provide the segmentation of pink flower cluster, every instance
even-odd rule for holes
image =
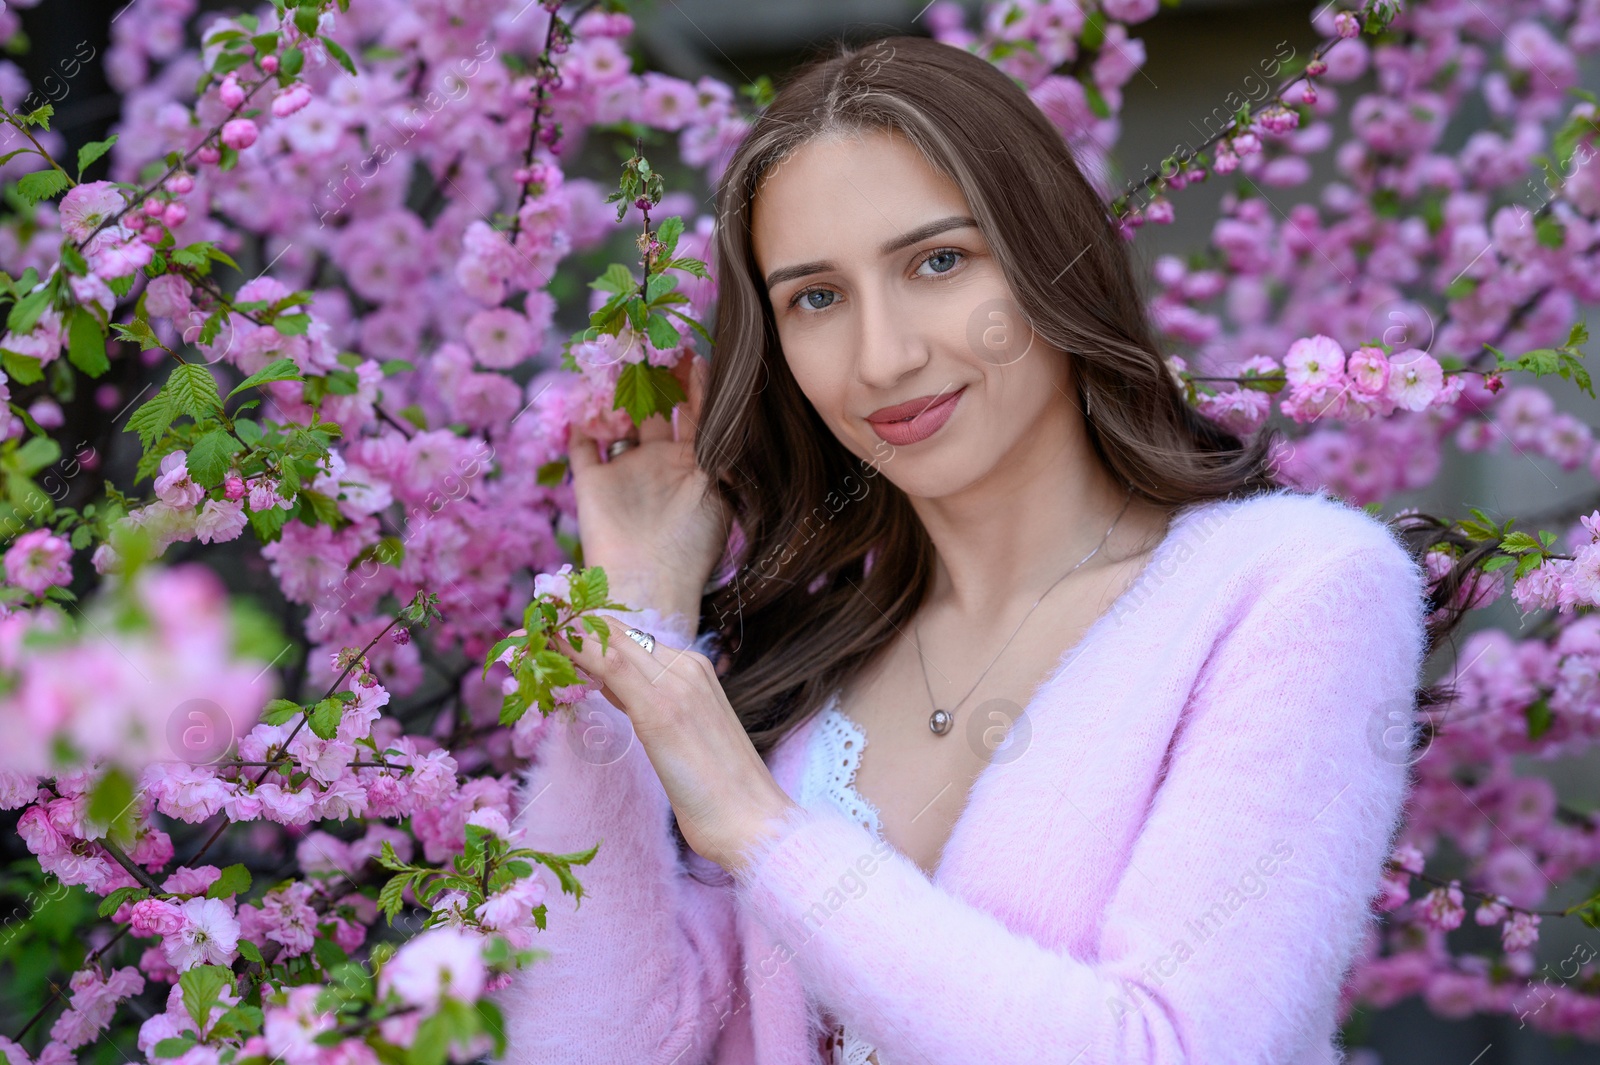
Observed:
[[[213,758],[255,718],[276,684],[260,661],[236,658],[230,647],[235,633],[225,589],[214,573],[201,566],[141,570],[131,585],[86,606],[85,638],[73,636],[74,625],[64,612],[18,612],[0,619],[0,672],[8,683],[7,712],[0,716],[0,769],[43,776],[57,767],[56,745],[65,744],[83,761],[101,760],[137,770],[157,759]],[[46,560],[60,547],[34,533],[12,546],[5,563],[35,585],[65,583],[66,576]]]

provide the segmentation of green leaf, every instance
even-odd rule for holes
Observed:
[[[709,279],[710,275],[706,264],[701,260],[690,258],[676,258],[666,264],[667,268],[681,269],[701,279]]]
[[[177,413],[185,413],[197,421],[218,415],[222,409],[222,402],[214,376],[206,366],[194,363],[186,363],[175,368],[163,390],[170,393]]]
[[[678,275],[669,273],[658,273],[651,276],[646,285],[646,302],[653,307],[664,302],[684,302],[688,298],[679,293],[677,299],[665,299],[676,287],[678,283]]]
[[[290,358],[281,358],[269,364],[247,378],[228,393],[228,399],[248,388],[275,381],[304,381],[305,377],[300,373],[298,365]]]
[[[412,1045],[406,1050],[406,1065],[443,1065],[447,1059],[450,1041],[450,1035],[444,1015],[439,1012],[427,1017],[418,1025]]]
[[[393,922],[403,905],[402,895],[413,874],[408,872],[398,874],[390,879],[379,892],[378,909],[386,916],[388,924],[392,926]]]
[[[280,64],[280,70],[283,75],[292,78],[300,73],[304,62],[304,52],[298,47],[292,47],[283,54]]]
[[[33,384],[43,380],[42,363],[37,357],[24,355],[0,348],[0,364],[8,376],[19,385]]]
[[[479,1015],[479,1030],[491,1033],[494,1045],[493,1056],[498,1059],[504,1055],[507,1043],[505,1018],[498,1005],[491,998],[480,998],[473,1007]]]
[[[137,902],[149,897],[151,890],[142,886],[129,886],[116,889],[106,896],[101,902],[98,908],[98,915],[102,917],[111,917],[124,902]]]
[[[324,36],[319,39],[330,56],[352,75],[356,75],[358,70],[346,50],[330,38]]]
[[[266,724],[274,726],[283,724],[299,714],[303,709],[301,705],[287,699],[275,698],[268,703],[262,712],[261,721]]]
[[[57,462],[61,456],[61,447],[53,438],[46,436],[35,436],[30,438],[15,451],[11,458],[11,468],[17,472],[29,476]]]
[[[187,458],[187,467],[194,480],[203,487],[213,488],[222,482],[228,470],[232,456],[243,448],[232,434],[221,428],[205,433],[190,449]]]
[[[652,346],[659,350],[670,350],[681,346],[683,339],[666,315],[651,313],[647,321],[646,332]]]
[[[314,734],[323,739],[334,739],[345,706],[342,701],[335,697],[329,697],[318,702],[312,709],[308,717],[308,724]]]
[[[612,263],[600,277],[589,283],[589,287],[618,294],[628,293],[637,288],[637,283],[628,267],[622,264]]]
[[[107,153],[118,140],[118,135],[113,135],[106,140],[86,143],[78,150],[78,177],[81,181],[84,172],[88,167]]]
[[[223,990],[232,986],[232,974],[229,968],[218,965],[197,965],[179,974],[179,984],[185,1009],[199,1030],[204,1031],[209,1020],[211,1007],[217,1003]]]
[[[1553,716],[1546,696],[1541,696],[1526,707],[1525,712],[1529,739],[1534,740],[1539,738],[1549,730],[1553,723]]]
[[[86,815],[89,821],[102,826],[115,826],[129,818],[129,812],[134,803],[133,783],[121,769],[112,767],[94,785],[90,792]]]
[[[47,284],[21,297],[13,306],[7,316],[7,329],[20,334],[31,333],[43,312],[49,307],[52,297],[51,286]]]
[[[128,323],[111,322],[110,329],[116,333],[119,340],[137,343],[141,350],[147,350],[161,345],[146,319],[137,318]]]
[[[264,959],[258,947],[250,940],[242,938],[237,941],[237,948],[242,957],[259,965],[265,965]]]
[[[642,298],[633,295],[625,301],[624,307],[629,323],[635,331],[643,332],[645,328],[648,310]]]
[[[135,410],[129,418],[124,431],[133,431],[139,434],[143,447],[148,451],[154,442],[167,431],[176,415],[169,394],[163,389]]]
[[[672,407],[686,399],[683,389],[668,368],[654,366],[642,362],[627,364],[619,375],[613,409],[625,409],[636,426],[654,413],[669,414]]]
[[[36,205],[43,200],[51,198],[65,190],[71,182],[67,174],[57,169],[52,168],[36,171],[25,175],[17,181],[17,190],[30,206]]]
[[[675,253],[678,241],[684,229],[684,223],[681,216],[671,216],[661,221],[656,233],[656,239],[664,246],[659,254],[664,261],[669,261]]]
[[[106,351],[106,334],[94,315],[82,306],[74,306],[68,313],[69,358],[72,364],[92,378],[98,378],[109,370],[110,364]]]
[[[283,335],[302,335],[306,333],[309,327],[311,319],[308,313],[302,312],[298,313],[278,316],[271,323],[273,328]]]
[[[223,899],[248,892],[252,883],[252,877],[248,869],[242,864],[235,864],[223,868],[219,877],[207,890],[204,897],[214,899]]]
[[[152,1049],[152,1056],[158,1058],[177,1058],[199,1041],[193,1032],[185,1032],[178,1036],[161,1039]]]

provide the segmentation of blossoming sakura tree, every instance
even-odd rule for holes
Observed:
[[[178,1065],[439,1065],[500,1049],[501,1019],[488,994],[537,957],[548,891],[580,892],[585,853],[538,853],[512,828],[514,776],[546,720],[588,690],[550,635],[599,629],[592,612],[613,606],[602,571],[579,566],[564,451],[573,425],[604,442],[678,403],[716,286],[704,260],[714,219],[676,182],[711,183],[772,90],[634,69],[631,16],[615,4],[520,0],[271,0],[242,15],[196,15],[196,0],[136,0],[118,16],[103,64],[124,105],[114,136],[66,156],[49,97],[0,60],[6,213],[0,226],[0,552],[0,802],[30,856],[0,948],[32,1013],[0,1036],[7,1065],[64,1065],[111,1042]],[[1433,482],[1444,450],[1506,450],[1600,478],[1600,453],[1585,419],[1555,409],[1552,375],[1592,399],[1579,305],[1600,298],[1596,98],[1576,86],[1578,58],[1600,48],[1600,0],[1446,0],[1319,7],[1312,55],[1274,64],[1272,96],[1224,103],[1225,125],[1122,185],[1109,165],[1125,85],[1146,59],[1130,28],[1158,15],[1159,0],[1000,0],[975,18],[942,1],[918,17],[927,33],[988,58],[1021,82],[1072,145],[1128,238],[1173,218],[1191,182],[1233,182],[1204,249],[1154,262],[1154,306],[1176,383],[1199,411],[1240,435],[1277,431],[1280,475],[1372,507]],[[1345,1014],[1420,993],[1440,1016],[1504,1013],[1545,1032],[1600,1042],[1600,979],[1591,950],[1540,964],[1534,948],[1553,922],[1600,929],[1600,823],[1513,762],[1584,755],[1600,731],[1600,510],[1546,517],[1555,529],[1524,528],[1466,502],[1425,529],[1440,611],[1478,610],[1510,594],[1524,627],[1479,629],[1454,650],[1451,696],[1424,704],[1418,730],[1376,722],[1376,749],[1413,767],[1415,791],[1376,906],[1386,917],[1346,984]],[[286,633],[226,587],[206,557],[234,539],[256,551],[304,630]],[[75,437],[63,409],[82,393],[127,442],[134,469],[120,472]],[[1443,141],[1452,119],[1481,99],[1489,119],[1456,150]],[[576,278],[574,259],[610,247],[626,260]],[[1312,190],[1309,159],[1331,151],[1336,178]],[[623,157],[599,179],[581,175],[580,156]],[[18,34],[17,0],[0,9],[0,38]],[[1494,949],[1464,945],[1468,913]],[[305,649],[303,669],[281,668],[286,647]]]

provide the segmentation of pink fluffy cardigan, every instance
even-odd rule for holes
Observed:
[[[802,810],[759,848],[742,878],[711,887],[687,876],[673,844],[667,795],[637,739],[615,761],[593,754],[560,716],[551,718],[520,793],[519,819],[532,847],[568,853],[602,843],[593,862],[581,868],[582,902],[552,889],[542,957],[494,996],[506,1015],[510,1064],[816,1065],[821,1003],[893,1065],[1241,1063],[1339,1065],[1338,997],[1343,978],[1376,919],[1370,907],[1403,807],[1427,607],[1423,572],[1387,525],[1325,493],[1276,492],[1182,508],[1143,572],[1036,689],[1025,710],[1026,748],[980,773],[933,876],[832,809]],[[815,716],[768,755],[776,781],[793,796]],[[679,647],[692,642],[692,621],[647,610],[627,617]],[[620,715],[594,692],[580,709]]]

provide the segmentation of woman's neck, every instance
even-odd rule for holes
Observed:
[[[1093,453],[1088,440],[1079,433],[1060,432],[1054,440],[1025,435],[1028,444],[1002,459],[988,475],[957,493],[935,499],[911,499],[936,549],[936,570],[928,607],[972,619],[1008,617],[1034,603],[1058,578],[1100,545],[1093,558],[1079,569],[1080,573],[1153,547],[1166,520],[1166,512],[1129,495]]]

